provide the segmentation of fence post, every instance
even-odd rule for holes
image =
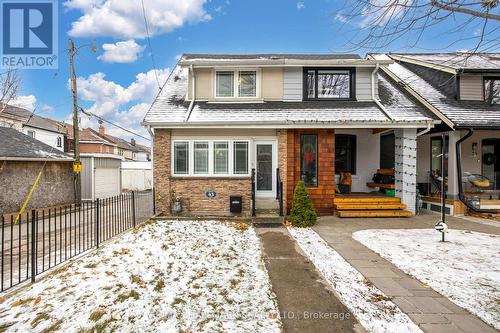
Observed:
[[[156,215],[156,210],[155,195],[155,187],[152,188],[153,204],[153,215]]]
[[[35,226],[36,220],[36,211],[33,209],[31,212],[32,216],[31,217],[31,224],[32,222],[31,231],[31,281],[35,283],[36,267],[36,230]]]
[[[135,203],[135,193],[136,192],[132,191],[132,209],[133,225],[134,229],[136,225],[136,220]]]
[[[99,248],[99,238],[100,220],[100,199],[97,198],[95,201],[96,217],[96,226],[95,230],[96,234],[96,247]]]

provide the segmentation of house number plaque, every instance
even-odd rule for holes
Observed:
[[[214,198],[216,196],[216,192],[214,191],[207,191],[206,194],[207,197],[210,198]]]

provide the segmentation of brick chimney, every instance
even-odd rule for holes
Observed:
[[[101,124],[99,127],[99,134],[100,136],[104,136],[105,134],[105,127]]]
[[[136,142],[134,138],[133,139],[132,137],[130,142],[132,146],[135,146],[136,144]]]

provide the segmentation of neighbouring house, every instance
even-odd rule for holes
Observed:
[[[40,171],[43,170],[40,180],[26,209],[39,208],[66,204],[74,201],[74,175],[72,169],[73,158],[50,146],[32,138],[12,128],[0,127],[0,214],[16,212],[20,209],[27,197]]]
[[[102,136],[96,131],[90,128],[86,128],[79,131],[79,135],[80,153],[95,154],[118,155],[118,148],[117,144],[107,139]],[[74,139],[73,126],[69,124],[65,124],[65,131],[67,140],[66,145],[66,152],[70,153],[74,153]]]
[[[135,139],[133,137],[129,142],[124,139],[114,136],[107,134],[105,130],[105,127],[101,125],[99,128],[99,136],[117,145],[117,154],[123,157],[124,161],[150,161],[150,149],[147,147],[136,143]]]
[[[321,215],[337,214],[342,217],[387,216],[410,216],[415,213],[416,199],[417,138],[419,131],[431,129],[442,121],[378,67],[393,64],[393,60],[364,59],[355,54],[260,54],[250,55],[184,54],[172,72],[142,122],[153,134],[153,166],[157,209],[165,214],[171,214],[173,198],[179,197],[184,211],[194,213],[225,214],[238,211],[241,196],[242,214],[253,215],[282,203],[284,214],[290,210],[295,186],[299,180],[304,181],[316,211]],[[372,178],[380,169],[393,172],[395,184],[373,182]],[[352,179],[347,191],[337,186],[341,172]],[[395,189],[395,198],[370,193],[381,188]]]
[[[382,72],[400,85],[406,92],[417,100],[428,110],[437,116],[443,122],[427,134],[420,136],[417,143],[417,181],[424,200],[424,208],[435,211],[440,211],[440,186],[443,173],[445,178],[447,202],[446,213],[454,215],[463,214],[465,207],[480,212],[494,213],[500,211],[500,54],[430,53],[428,54],[383,54],[369,55],[368,58],[384,61],[393,59],[394,63],[381,66]],[[445,136],[444,173],[441,167],[442,158],[443,132]]]
[[[56,149],[60,151],[65,151],[64,143],[65,141],[65,131],[63,123],[44,117],[35,114],[31,111],[18,107],[7,105],[0,114],[0,126],[12,127],[19,131]]]

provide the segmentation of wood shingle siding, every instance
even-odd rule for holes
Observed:
[[[303,97],[303,75],[302,71],[303,71],[302,67],[285,67],[283,75],[283,101],[302,101]]]
[[[483,80],[481,75],[460,75],[460,97],[462,100],[466,100],[483,101]]]

